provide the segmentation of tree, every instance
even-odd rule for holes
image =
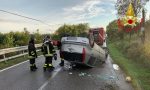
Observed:
[[[37,29],[35,35],[34,33],[35,39],[35,43],[38,44],[36,43],[41,43],[42,41],[42,35],[40,35],[39,30],[40,29]]]
[[[110,40],[114,40],[123,39],[124,37],[124,31],[123,30],[119,31],[118,32],[117,24],[117,20],[113,20],[113,21],[108,24],[110,25],[107,25],[106,29],[108,30],[106,32]]]
[[[119,18],[125,17],[126,15],[126,14],[129,4],[132,6],[133,6],[134,16],[132,17],[136,17],[140,15],[141,15],[142,12],[142,18],[143,22],[142,23],[142,27],[144,27],[145,19],[145,12],[144,7],[149,0],[117,0],[117,2],[115,6],[118,12],[117,14]],[[145,39],[145,31],[143,31],[143,40],[142,41],[146,40]],[[133,32],[134,31],[130,32],[130,38],[131,36],[131,35]],[[129,26],[125,26],[124,29],[125,29]],[[137,22],[135,22],[136,23],[138,22],[135,20],[137,19],[133,19]],[[137,34],[139,35],[138,31]],[[131,12],[131,10],[128,11]],[[133,27],[136,28],[136,26]],[[128,20],[127,22],[129,22]],[[132,31],[132,28],[131,29]]]
[[[67,33],[67,35],[76,36],[86,36],[87,33],[86,33],[89,29],[89,25],[86,23],[80,23],[82,24],[72,25],[68,25],[64,24],[63,26],[59,27],[57,31],[54,33],[57,34],[53,36],[57,37],[57,40],[59,38],[60,40],[61,37],[66,35]],[[59,36],[56,36],[57,35]]]
[[[4,40],[5,48],[13,47],[14,38],[13,37],[11,34],[6,34]]]
[[[143,7],[144,9],[144,5],[150,0],[117,0],[117,2],[115,6],[117,11],[119,12],[117,13],[120,18],[121,15],[121,17],[125,15],[128,7],[130,3],[132,3],[134,10],[135,16],[137,16],[141,14],[140,12]]]
[[[13,35],[14,39],[14,46],[22,46],[27,45],[30,38],[30,34],[27,29],[28,28],[24,28],[24,31],[20,32],[14,32],[14,37]]]
[[[2,48],[4,44],[4,40],[5,36],[4,34],[0,33],[0,50]]]
[[[0,44],[3,44],[4,38],[5,37],[4,34],[0,33]]]
[[[5,48],[11,47],[22,46],[27,45],[30,39],[30,37],[31,35],[35,36],[35,43],[42,43],[43,35],[39,33],[39,29],[37,29],[37,32],[33,34],[28,33],[30,32],[26,29],[28,28],[24,28],[22,32],[16,31],[18,32],[14,32],[12,31],[8,33],[2,34],[4,33],[0,33],[0,49]]]

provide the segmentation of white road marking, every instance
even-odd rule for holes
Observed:
[[[49,79],[37,90],[43,90],[48,84],[50,79],[54,78],[62,68],[61,67],[55,70],[55,71]]]
[[[12,68],[20,65],[24,63],[28,62],[28,60],[23,62],[22,62],[9,67],[1,70],[0,71],[1,72],[5,71]]]
[[[2,72],[15,67],[28,62],[28,60],[23,62],[22,62],[14,65],[1,70],[0,71],[1,72]],[[40,55],[39,57],[43,56],[44,55]]]

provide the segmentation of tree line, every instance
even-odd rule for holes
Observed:
[[[0,33],[0,49],[14,47],[27,45],[31,36],[34,36],[36,40],[35,39],[35,43],[41,43],[43,38],[43,35],[39,33],[39,32],[38,28],[37,30],[34,34],[30,34],[30,32],[26,29],[28,28],[23,28],[25,29],[21,32],[17,31],[17,32],[10,31],[12,32],[6,33]]]
[[[39,30],[38,28],[34,34],[30,34],[30,32],[26,29],[28,28],[24,28],[23,31],[19,32],[20,31],[14,32],[12,31],[8,33],[0,33],[0,49],[14,47],[27,45],[29,41],[31,36],[33,36],[35,38],[35,42],[36,44],[41,43],[43,42],[43,38],[48,34],[41,34],[40,35]],[[73,36],[79,36],[86,37],[87,35],[87,33],[89,29],[89,25],[86,23],[83,23],[79,24],[75,24],[77,25],[72,24],[74,25],[65,24],[61,26],[56,30],[54,34],[50,34],[53,40],[60,40],[62,36],[68,35]]]
[[[76,36],[83,37],[87,37],[87,35],[89,28],[89,24],[87,23],[82,23],[78,24],[75,25],[74,23],[73,25],[65,24],[59,27],[52,36],[52,38],[56,40],[60,40],[61,38],[61,37],[69,35],[70,36]]]

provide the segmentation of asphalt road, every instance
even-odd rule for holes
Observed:
[[[61,67],[58,65],[60,61],[60,58],[56,61],[53,60],[53,65],[55,66],[55,70],[51,72],[43,72],[43,68],[44,62],[45,61],[43,55],[36,60],[37,67],[38,65],[38,70],[34,72],[31,72],[29,69],[29,62],[27,62],[23,63],[11,68],[1,71],[0,72],[0,90],[133,90],[132,86],[128,83],[125,80],[124,75],[120,69],[119,70],[115,70],[113,67],[112,61],[110,57],[108,57],[105,64],[100,64],[100,63],[94,68],[90,68],[78,67],[74,69],[68,69],[68,65],[65,65],[65,67]]]

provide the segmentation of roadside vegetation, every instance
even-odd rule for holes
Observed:
[[[36,38],[35,43],[41,43],[44,35],[40,34],[38,28],[37,30],[34,34],[30,34],[30,32],[26,29],[28,28],[24,28],[22,32],[14,32],[12,31],[8,33],[1,33],[0,31],[0,49],[14,47],[20,46],[24,46],[27,45],[29,40],[31,36],[34,36]]]
[[[71,24],[65,24],[59,27],[52,36],[53,39],[56,40],[60,40],[62,36],[71,35],[69,36],[74,36],[87,37],[87,33],[89,30],[89,24],[87,23],[82,23],[78,24],[74,25],[76,24],[69,25]]]
[[[136,32],[134,31],[127,33],[123,31],[118,31],[117,27],[117,23],[116,21],[112,21],[107,27],[108,40],[108,44],[110,52],[110,54],[114,61],[125,71],[127,75],[131,76],[133,80],[132,79],[132,83],[136,89],[137,90],[150,90],[150,79],[149,81],[150,75],[150,39],[150,30],[149,32],[150,26],[150,20],[148,20],[145,25],[145,29],[146,35],[145,42],[143,42],[142,35],[142,34],[140,31],[140,30]]]

